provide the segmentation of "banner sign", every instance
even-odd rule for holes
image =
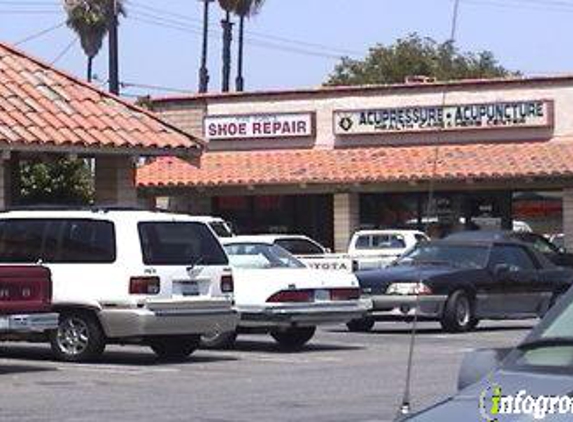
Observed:
[[[553,102],[545,100],[535,100],[533,101],[522,101],[489,103],[439,106],[420,106],[362,110],[336,111],[334,115],[335,135],[384,134],[407,132],[422,132],[490,129],[525,128],[539,128],[553,126]]]
[[[226,116],[210,116],[205,118],[204,123],[204,129],[205,137],[210,140],[256,139],[259,138],[281,138],[304,137],[314,136],[314,122],[313,113],[286,113],[281,114],[242,115]]]

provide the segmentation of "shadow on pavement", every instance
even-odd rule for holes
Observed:
[[[142,346],[140,351],[136,348],[130,348],[130,350],[107,350],[101,358],[94,362],[88,362],[92,365],[114,365],[137,366],[151,366],[156,365],[164,366],[178,364],[176,365],[199,363],[208,363],[226,361],[235,361],[240,359],[232,356],[217,354],[206,354],[199,350],[195,352],[186,359],[177,361],[164,361],[160,359],[150,351],[148,352],[146,347]],[[30,347],[15,345],[17,346],[3,346],[0,350],[0,358],[19,360],[34,361],[38,362],[42,361],[57,362],[54,358],[49,347],[28,346]]]
[[[482,333],[493,332],[516,331],[530,330],[536,325],[532,324],[525,324],[521,325],[502,326],[482,327],[478,327],[470,332],[462,333],[446,333],[441,328],[435,327],[417,327],[417,334],[422,335],[433,335],[440,334],[456,336],[467,335]],[[371,331],[362,333],[358,332],[354,332],[350,334],[373,335],[378,335],[382,334],[389,335],[411,335],[412,326],[404,326],[393,328],[384,327],[377,330],[376,325]],[[343,328],[327,330],[332,333],[351,333],[346,329],[341,329]]]
[[[0,365],[0,376],[5,375],[10,375],[28,373],[40,372],[55,371],[56,368],[36,366],[15,364],[13,365]]]
[[[234,349],[227,351],[230,352],[234,351],[247,352],[261,352],[279,354],[304,353],[329,352],[338,351],[362,350],[363,347],[352,345],[348,345],[321,343],[318,342],[314,343],[312,341],[303,348],[299,350],[287,350],[281,349],[277,343],[271,341],[267,341],[264,336],[261,336],[261,341],[254,339],[243,339],[239,338],[236,342]]]

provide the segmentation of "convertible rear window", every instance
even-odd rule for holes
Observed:
[[[144,264],[149,265],[228,265],[228,259],[219,242],[206,225],[202,223],[186,222],[145,222],[138,225]]]

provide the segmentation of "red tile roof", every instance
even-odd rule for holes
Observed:
[[[9,46],[0,43],[0,142],[15,147],[25,145],[67,147],[104,147],[145,149],[150,153],[163,153],[168,149],[172,154],[183,155],[189,153],[189,148],[195,148],[203,145],[202,141],[165,122],[151,113],[62,72]]]
[[[441,181],[452,181],[476,178],[483,179],[510,179],[524,177],[544,178],[559,177],[573,177],[573,140],[565,142],[534,142],[520,143],[443,145],[438,150],[438,161],[434,172],[433,166],[436,150],[435,146],[377,147],[367,147],[332,150],[291,150],[224,152],[208,152],[202,155],[200,167],[195,167],[179,159],[167,157],[160,158],[138,170],[137,181],[140,187],[183,187],[257,185],[281,185],[305,183],[312,184],[368,183],[436,180]]]

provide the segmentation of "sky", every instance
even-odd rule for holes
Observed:
[[[454,0],[267,0],[259,14],[248,21],[245,63],[246,90],[279,89],[317,86],[324,82],[342,55],[360,59],[377,43],[389,44],[414,32],[442,41],[448,39],[451,31]],[[464,51],[491,50],[505,67],[530,75],[573,73],[573,24],[573,0],[461,0],[456,39],[457,46]],[[127,17],[122,19],[120,30],[120,78],[123,83],[122,93],[130,97],[140,95],[176,95],[197,90],[201,40],[202,3],[198,0],[126,0]],[[62,0],[0,0],[0,39],[77,76],[84,77],[86,60],[76,36],[64,25],[65,15],[61,6]],[[211,8],[209,52],[210,91],[220,91],[221,49],[220,10],[215,3]],[[101,85],[107,81],[107,42],[95,62],[95,72]],[[35,38],[28,38],[55,26],[59,26]]]

